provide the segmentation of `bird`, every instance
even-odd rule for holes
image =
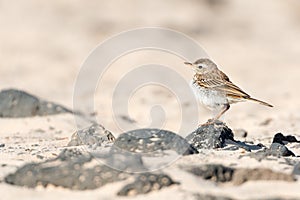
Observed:
[[[184,64],[192,68],[195,73],[192,80],[191,80],[190,84],[196,96],[202,104],[214,112],[216,113],[213,118],[208,120],[205,124],[211,124],[219,120],[224,113],[229,110],[231,104],[241,102],[250,101],[255,102],[268,107],[273,107],[273,105],[257,99],[253,98],[239,87],[233,83],[225,73],[218,69],[218,67],[213,61],[208,58],[201,58],[192,63],[190,62],[184,62]]]

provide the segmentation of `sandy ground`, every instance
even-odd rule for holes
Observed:
[[[198,122],[205,122],[211,113],[199,105],[199,114],[194,112],[192,101],[178,101],[177,95],[155,84],[141,87],[129,93],[120,93],[121,97],[129,104],[117,104],[114,111],[112,105],[113,93],[116,86],[130,71],[144,64],[155,63],[171,67],[188,83],[194,73],[183,65],[183,58],[161,51],[141,50],[124,55],[111,64],[109,68],[101,78],[95,91],[83,91],[79,98],[74,100],[74,87],[83,63],[93,49],[100,43],[118,33],[140,27],[162,27],[181,32],[197,41],[207,53],[233,81],[252,96],[266,101],[274,105],[272,109],[251,103],[242,103],[232,106],[225,118],[227,125],[233,129],[245,129],[248,133],[248,139],[269,144],[274,134],[280,132],[300,137],[300,113],[299,94],[296,89],[299,84],[300,65],[300,25],[299,21],[300,2],[296,0],[277,1],[273,0],[260,1],[256,0],[249,1],[229,0],[211,1],[207,0],[173,1],[116,1],[52,1],[47,3],[33,0],[14,2],[3,0],[0,4],[0,89],[13,88],[22,89],[40,97],[73,108],[73,101],[82,102],[79,110],[87,115],[95,113],[98,122],[113,132],[115,136],[130,129],[152,126],[179,132],[180,126],[184,123],[188,128],[180,133],[183,137],[195,129]],[[68,142],[77,125],[72,115],[66,114],[48,117],[38,117],[19,119],[0,119],[0,142],[6,145],[1,151],[0,163],[7,165],[1,169],[0,179],[26,162],[40,160],[34,152],[42,153],[45,158],[53,158]],[[187,174],[174,173],[184,184],[137,198],[160,199],[173,196],[179,199],[185,199],[190,196],[185,191],[193,190],[203,193],[211,193],[245,199],[255,199],[259,197],[281,197],[300,198],[299,181],[294,183],[276,182],[249,182],[241,186],[226,186],[221,188],[199,179],[195,180]],[[108,199],[115,198],[112,194],[119,187],[118,183],[91,191],[73,191],[61,188],[31,189],[11,186],[0,182],[0,192],[3,199],[16,199],[21,196],[25,199],[81,198],[98,199],[102,197]],[[235,166],[266,167],[291,174],[292,168],[279,165],[273,161],[259,162],[253,159],[237,160],[238,155],[224,154],[229,158],[224,161],[224,155],[208,154],[183,159],[178,162],[237,164]],[[181,114],[183,109],[189,109],[190,115],[183,119]],[[10,151],[9,146],[20,146],[19,151]],[[87,97],[94,97],[94,105],[87,103]],[[164,112],[155,109],[158,104]],[[133,119],[135,123],[129,123],[127,119]],[[266,125],[261,124],[267,120],[271,121]],[[143,80],[142,75],[135,79]],[[90,77],[86,77],[87,84]],[[169,75],[160,75],[164,78]]]

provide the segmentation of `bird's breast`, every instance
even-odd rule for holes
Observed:
[[[223,94],[220,92],[211,88],[206,88],[199,85],[193,80],[190,83],[190,85],[196,97],[202,104],[211,109],[214,109],[228,103],[227,99],[225,94]]]

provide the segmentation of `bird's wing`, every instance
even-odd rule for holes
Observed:
[[[214,89],[223,92],[228,96],[232,96],[245,98],[249,98],[250,96],[237,86],[231,82],[227,76],[221,71],[216,72],[218,73],[211,73],[202,78],[201,80],[197,81],[199,85],[203,87],[208,88]]]

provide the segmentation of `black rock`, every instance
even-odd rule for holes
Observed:
[[[179,184],[179,183],[172,180],[168,175],[164,174],[144,173],[137,175],[137,176],[134,182],[127,185],[121,189],[118,193],[119,196],[133,196],[139,194],[144,194],[148,193],[152,191],[156,191],[166,187],[168,187],[175,184]]]
[[[289,135],[285,136],[281,133],[277,133],[277,135],[276,133],[273,139],[273,142],[271,143],[278,143],[283,145],[289,143],[299,143],[300,141],[297,140],[295,136],[293,136]]]
[[[266,148],[264,149],[251,154],[250,153],[250,157],[257,159],[259,161],[265,159],[270,156],[274,156],[279,158],[280,157],[294,156],[296,155],[285,146],[285,145],[277,143],[272,143],[270,147],[271,148]]]
[[[104,161],[107,166],[109,166],[114,169],[125,172],[130,173],[143,172],[147,171],[147,169],[144,165],[143,163],[142,156],[138,154],[133,154],[129,152],[114,152],[110,151],[108,155]]]
[[[181,168],[197,176],[199,176],[203,178],[204,179],[211,180],[217,182],[226,182],[231,181],[233,174],[235,170],[233,168],[222,166],[224,165],[212,164],[207,164],[209,165],[197,166],[186,166]]]
[[[286,174],[281,172],[277,172],[267,168],[250,168],[252,169],[246,168],[239,168],[235,170],[235,171],[232,178],[232,183],[235,185],[240,185],[248,181],[259,181],[263,180],[268,181],[272,180],[275,181],[286,181],[291,182],[295,181],[295,180],[294,176],[290,174]]]
[[[110,148],[109,156],[106,160],[108,165],[112,166],[117,169],[122,170],[129,172],[139,172],[151,171],[160,169],[165,167],[176,160],[183,155],[195,154],[199,152],[191,146],[185,139],[178,135],[172,132],[164,130],[154,129],[138,129],[121,134],[115,141],[111,149]],[[131,169],[129,170],[125,169],[122,162],[118,161],[124,159],[126,160],[130,157],[138,161],[137,156],[141,159],[144,169],[139,167],[139,163],[135,164],[132,162],[136,167],[132,166]],[[110,156],[116,154],[117,157],[120,157],[120,159],[115,159],[111,161]]]
[[[176,152],[176,154],[183,155],[195,154],[199,152],[189,144],[185,139],[178,135],[170,131],[157,129],[138,129],[121,134],[115,141],[111,151],[121,152],[125,152],[140,153],[144,155],[146,154],[151,155],[160,154],[167,150],[171,150]]]
[[[102,126],[98,124],[92,124],[91,126],[81,130],[76,131],[73,135],[72,134],[71,140],[68,144],[68,146],[72,146],[87,145],[95,147],[99,146],[103,146],[107,144],[112,143],[115,139],[115,138],[112,134],[112,133],[107,130]]]
[[[17,170],[16,172],[5,177],[5,182],[15,185],[31,187],[35,187],[39,185],[46,186],[50,184],[63,187],[77,190],[94,189],[102,186],[108,183],[114,182],[126,179],[130,174],[120,171],[114,169],[110,167],[105,165],[101,165],[101,162],[95,162],[95,161],[91,154],[74,149],[69,149],[63,151],[57,158],[40,163],[34,163],[26,164],[22,167]]]
[[[195,197],[195,200],[233,200],[232,198],[220,196],[216,196],[203,194],[196,194],[192,195]]]
[[[191,173],[204,179],[209,180],[216,182],[231,182],[235,185],[239,185],[244,183],[248,181],[269,180],[278,180],[287,181],[291,182],[296,180],[293,175],[279,172],[272,171],[271,169],[263,168],[253,168],[255,169],[247,168],[234,168],[226,167],[222,165],[208,164],[210,165],[196,166],[186,166],[181,168]]]
[[[282,157],[295,156],[295,154],[284,145],[290,142],[298,142],[296,143],[300,142],[293,136],[287,135],[289,136],[285,136],[281,133],[277,133],[274,137],[271,145],[270,148],[264,148],[264,149],[251,154],[250,153],[250,157],[252,157],[260,161],[267,158],[269,156]]]
[[[300,175],[300,163],[297,163],[294,167],[292,174],[296,175]]]
[[[110,154],[106,162],[114,165],[105,165],[103,160],[99,160],[90,153],[88,152],[83,152],[78,149],[66,149],[62,151],[57,158],[38,163],[32,163],[26,164],[15,172],[5,177],[5,182],[11,184],[21,186],[26,186],[31,188],[35,188],[39,185],[46,187],[47,185],[51,185],[63,187],[75,190],[82,190],[99,188],[107,184],[124,180],[130,177],[136,178],[134,182],[124,187],[117,195],[125,196],[135,194],[143,194],[179,183],[174,181],[167,175],[159,173],[128,173],[128,171],[140,170],[144,169],[140,158],[138,155]],[[118,164],[117,168],[114,167]]]
[[[5,145],[6,144],[2,143],[0,144],[0,148],[5,147]]]
[[[279,157],[284,156],[295,156],[295,154],[291,151],[284,145],[277,143],[272,143],[269,150],[270,150],[271,155]]]
[[[68,109],[62,106],[49,102],[41,100],[38,98],[30,94],[23,91],[12,89],[7,89],[9,90],[4,90],[0,92],[0,117],[15,118],[50,115],[69,112],[73,112]]]
[[[206,124],[201,126],[196,130],[187,136],[186,138],[191,145],[195,147],[198,151],[201,149],[206,149],[223,148],[225,145],[225,141],[228,140],[234,141],[234,136],[232,130],[226,126],[226,124],[220,121],[217,121],[211,124]]]

